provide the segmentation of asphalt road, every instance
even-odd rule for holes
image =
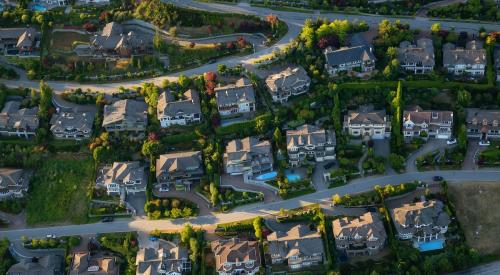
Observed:
[[[488,264],[482,265],[463,271],[452,273],[449,275],[495,275],[500,274],[500,261],[496,261]]]
[[[138,87],[146,82],[161,84],[164,79],[174,82],[181,73],[187,76],[198,75],[208,71],[215,71],[218,64],[224,64],[228,66],[233,66],[239,64],[243,64],[247,66],[252,66],[253,61],[263,56],[271,54],[275,50],[283,48],[289,44],[300,32],[302,26],[306,19],[327,18],[331,20],[337,19],[358,20],[364,20],[372,27],[377,27],[380,21],[387,19],[394,20],[398,19],[416,29],[430,29],[431,25],[435,23],[440,23],[443,29],[454,29],[457,31],[477,32],[481,26],[489,30],[496,30],[500,29],[500,23],[489,23],[463,22],[448,20],[438,20],[421,17],[409,17],[399,18],[375,15],[366,15],[331,13],[306,13],[279,11],[258,7],[252,7],[245,3],[241,3],[238,5],[226,5],[222,4],[197,2],[192,0],[164,0],[180,6],[216,12],[249,14],[260,16],[265,16],[269,14],[275,14],[288,25],[289,31],[283,38],[274,45],[270,47],[258,50],[253,54],[245,56],[239,56],[226,58],[212,64],[208,64],[192,69],[187,70],[180,73],[175,73],[164,76],[153,78],[112,83],[98,84],[83,84],[74,82],[48,81],[48,84],[57,92],[72,89],[81,88],[84,90],[89,89],[109,93],[116,91],[121,86],[128,88]],[[2,81],[8,86],[15,87],[21,86],[29,88],[39,88],[39,82],[23,79],[18,80],[6,80]]]
[[[12,240],[19,240],[22,236],[35,237],[43,237],[49,234],[54,234],[58,236],[87,234],[90,232],[95,233],[118,232],[134,231],[147,232],[157,229],[164,230],[176,230],[182,228],[184,224],[189,223],[196,227],[209,231],[213,230],[216,224],[253,218],[257,216],[261,216],[272,215],[276,213],[282,208],[287,209],[291,209],[316,203],[327,204],[331,199],[332,195],[337,194],[341,195],[358,193],[371,190],[376,185],[384,186],[388,184],[398,184],[417,180],[430,182],[433,176],[438,175],[442,176],[453,184],[460,184],[461,182],[480,181],[499,181],[500,177],[500,170],[496,171],[470,171],[460,170],[458,171],[443,171],[421,172],[400,174],[396,175],[360,178],[351,182],[347,185],[310,194],[288,200],[264,204],[261,203],[243,206],[235,209],[229,213],[219,213],[186,219],[168,220],[149,220],[138,218],[131,220],[117,220],[111,223],[101,223],[57,226],[51,227],[10,230],[0,231],[0,238],[6,237]]]

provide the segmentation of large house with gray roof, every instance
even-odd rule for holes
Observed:
[[[403,131],[404,137],[412,138],[413,137],[426,136],[441,139],[448,139],[451,137],[453,128],[453,111],[424,110],[419,106],[414,106],[405,110],[403,114]]]
[[[324,255],[323,242],[320,233],[316,230],[310,230],[307,225],[300,224],[293,227],[286,232],[276,231],[267,236],[267,238],[272,264],[281,264],[286,263],[291,270],[297,270],[303,268],[321,264],[324,259]]]
[[[221,239],[211,242],[211,249],[214,254],[216,271],[220,275],[238,274],[253,275],[258,274],[261,265],[258,241],[245,241],[235,238],[230,239]]]
[[[51,275],[61,275],[65,273],[64,268],[64,256],[60,255],[47,254],[40,257],[26,258],[22,258],[19,263],[15,264],[8,269],[6,275],[32,275],[36,274]]]
[[[245,113],[252,112],[256,110],[256,102],[254,89],[250,81],[246,78],[241,78],[234,84],[223,86],[216,87],[214,90],[215,91],[217,107],[220,115],[223,116],[228,116],[241,113]]]
[[[311,80],[304,69],[300,66],[294,68],[290,68],[290,67],[283,71],[271,75],[266,78],[266,85],[271,95],[274,102],[282,103],[288,101],[288,97],[302,94],[308,92]]]
[[[459,75],[466,74],[472,76],[483,76],[487,62],[486,55],[486,51],[483,47],[482,42],[476,40],[472,40],[467,43],[465,49],[455,47],[455,45],[450,43],[443,44],[443,67],[447,69],[448,72],[455,75]]]
[[[233,175],[249,174],[254,175],[273,170],[273,159],[271,143],[267,140],[260,140],[256,137],[245,137],[247,138],[233,140],[228,143],[224,155],[224,165],[226,173]]]
[[[17,101],[8,101],[0,113],[0,135],[13,136],[23,137],[28,138],[35,136],[37,130],[39,126],[38,107],[30,108],[20,108],[21,103]]]
[[[377,213],[367,212],[358,217],[344,217],[333,220],[332,225],[335,242],[337,250],[342,252],[349,256],[374,255],[384,248],[387,242],[387,235],[385,231],[384,225]]]
[[[345,132],[352,136],[359,137],[368,137],[374,139],[383,139],[390,136],[391,126],[389,117],[384,110],[374,110],[373,105],[365,105],[356,110],[350,110],[346,116],[344,116],[344,121],[343,125]]]
[[[53,114],[50,122],[51,126],[50,129],[55,138],[62,139],[72,139],[77,140],[88,139],[91,137],[94,119],[94,112],[80,112],[78,109],[69,111]]]
[[[326,48],[324,52],[326,62],[325,67],[328,72],[332,77],[343,71],[349,72],[353,71],[366,72],[374,71],[375,67],[376,58],[374,54],[373,47],[370,45],[360,45],[362,46],[347,47],[343,47],[339,49],[335,50],[331,47]]]
[[[0,51],[7,55],[28,55],[40,47],[40,40],[39,33],[33,28],[0,28]]]
[[[402,41],[399,46],[397,50],[397,60],[399,61],[401,68],[407,71],[412,72],[415,74],[422,74],[431,72],[434,68],[435,64],[434,49],[432,40],[428,38],[421,38],[417,40],[416,46],[412,44],[408,41]]]
[[[144,137],[144,133],[146,129],[148,120],[147,117],[147,105],[145,102],[127,99],[114,102],[113,104],[104,106],[104,117],[102,126],[110,133],[115,133],[128,132],[133,135],[129,137],[140,139]]]
[[[144,192],[146,190],[147,180],[147,175],[145,172],[145,168],[137,161],[132,161],[130,162],[114,162],[112,166],[105,166],[98,171],[98,175],[96,179],[96,185],[102,187],[106,188],[107,194],[110,195],[121,195],[122,193],[133,194],[140,192]]]
[[[444,235],[447,231],[451,220],[444,208],[444,204],[438,200],[429,200],[427,201],[423,201],[401,205],[390,210],[392,219],[397,232],[397,237],[402,240],[412,240],[414,247],[425,250],[428,248],[422,243],[431,242],[440,242],[441,246],[435,248],[443,248],[445,237]]]
[[[13,197],[20,198],[25,196],[29,188],[29,180],[31,176],[31,172],[21,169],[4,168],[0,168],[0,200]]]
[[[152,36],[141,34],[133,31],[125,32],[124,27],[120,24],[116,22],[111,22],[106,24],[101,33],[101,34],[91,37],[90,41],[91,49],[95,55],[128,57],[134,54],[138,54],[147,52],[153,50]]]
[[[162,191],[168,191],[173,184],[177,190],[182,189],[190,189],[191,184],[195,181],[198,181],[204,174],[202,158],[200,151],[191,151],[187,152],[179,152],[160,155],[156,162],[156,171],[157,187]]]
[[[322,129],[313,125],[304,124],[306,125],[299,126],[296,130],[288,130],[286,133],[287,150],[289,159],[290,166],[298,166],[305,160],[310,159],[319,162],[327,160],[334,160],[336,156],[335,152],[336,140],[334,131]]]
[[[154,247],[141,248],[138,252],[136,258],[136,264],[137,268],[136,273],[138,275],[180,275],[188,273],[191,269],[191,261],[190,261],[187,248],[181,246],[171,241],[160,240],[156,242]]]
[[[201,112],[199,92],[189,89],[183,95],[183,99],[175,100],[174,96],[171,91],[164,91],[159,97],[157,107],[157,116],[163,129],[172,125],[186,125],[201,122]]]
[[[500,109],[492,110],[487,110],[475,108],[466,108],[466,120],[467,136],[471,138],[480,138],[481,140],[496,139],[500,138]]]

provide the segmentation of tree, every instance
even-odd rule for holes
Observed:
[[[262,242],[262,237],[263,239],[262,232],[262,221],[263,221],[262,217],[258,216],[253,220],[253,224],[255,235],[255,236],[258,240]]]
[[[180,238],[182,243],[187,245],[189,242],[190,238],[194,236],[195,233],[193,228],[190,224],[186,224],[183,228],[180,233]]]
[[[266,16],[266,22],[268,22],[270,24],[273,31],[276,31],[279,21],[277,16],[273,14],[270,14]]]
[[[282,137],[281,130],[277,127],[276,127],[274,132],[273,134],[273,138],[275,142],[277,148],[279,148],[279,147],[281,143]]]
[[[228,67],[224,64],[218,64],[217,68],[217,72],[220,74],[224,74],[226,72],[227,68]]]
[[[171,37],[176,37],[177,35],[177,27],[174,26],[168,29],[170,30],[168,31],[169,35],[173,36]]]
[[[329,84],[329,88],[330,90],[333,94],[333,102],[334,104],[332,112],[332,119],[334,126],[335,132],[338,137],[340,136],[342,131],[341,116],[341,108],[339,96],[339,89],[337,85],[335,84]]]
[[[191,82],[191,80],[183,74],[181,74],[178,79],[178,83],[182,90],[186,90],[189,86]]]
[[[159,154],[161,149],[161,145],[159,141],[157,140],[148,140],[144,142],[141,149],[141,153],[146,157],[148,157],[152,162]]]
[[[218,199],[218,194],[219,194],[217,186],[216,187],[214,182],[210,183],[210,193],[211,195],[210,200],[213,206],[217,205]]]
[[[434,33],[438,33],[441,29],[441,27],[439,23],[435,23],[433,24],[432,24],[431,28],[431,32]]]
[[[192,236],[189,240],[189,248],[191,253],[189,257],[190,259],[193,263],[197,262],[200,252],[199,251],[199,244],[197,239],[193,237]]]
[[[332,198],[332,201],[334,205],[340,204],[342,200],[339,194],[335,194]]]
[[[392,122],[392,135],[391,140],[393,147],[393,152],[401,152],[403,148],[402,149],[403,143],[403,139],[401,130],[402,108],[402,86],[399,80],[397,89],[396,94],[392,102],[393,115]]]
[[[471,99],[471,94],[467,91],[465,89],[461,89],[458,91],[457,98],[457,99],[459,103],[462,107],[465,107],[469,106]]]
[[[260,134],[264,134],[266,132],[267,126],[267,122],[264,118],[260,117],[257,117],[255,126],[255,130]]]
[[[302,41],[304,41],[304,45],[306,48],[307,49],[311,50],[313,47],[314,46],[316,37],[315,36],[315,32],[312,23],[312,21],[308,19],[305,23],[303,28],[302,29],[300,36],[299,36]]]
[[[40,83],[40,99],[38,115],[39,115],[40,119],[44,120],[48,122],[49,114],[49,109],[52,105],[52,89],[42,80]]]
[[[165,48],[165,42],[162,37],[158,29],[155,32],[155,34],[153,40],[153,45],[155,50],[159,52],[162,52]]]
[[[465,125],[463,124],[461,124],[458,130],[458,147],[464,152],[466,151],[467,147],[467,130]]]

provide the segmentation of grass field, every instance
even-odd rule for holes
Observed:
[[[56,157],[46,160],[36,171],[31,181],[31,189],[27,201],[27,223],[31,225],[42,224],[65,223],[69,222],[74,223],[84,223],[87,219],[88,203],[87,192],[89,184],[91,180],[93,168],[93,163],[90,157],[84,157],[64,155],[58,155]]]
[[[500,201],[500,185],[497,181],[491,183],[477,183],[455,184],[449,184],[449,197],[454,204],[456,209],[456,215],[465,234],[468,245],[476,249],[482,254],[500,253],[500,242],[492,240],[497,240],[500,233],[500,213],[494,205]]]
[[[71,51],[73,48],[73,42],[77,42],[75,41],[81,42],[88,43],[90,38],[90,35],[86,34],[81,34],[77,32],[53,32],[52,35],[52,49],[62,51],[66,51],[64,52]]]

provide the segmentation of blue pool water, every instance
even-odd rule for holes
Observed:
[[[444,240],[433,240],[433,241],[422,243],[420,243],[418,248],[421,252],[430,251],[434,250],[443,249],[444,245]]]
[[[39,4],[36,4],[32,6],[32,10],[35,11],[39,12],[43,12],[47,10],[46,7],[43,6]]]
[[[256,177],[256,180],[264,181],[271,180],[277,177],[277,172],[275,171],[270,171],[272,172],[265,173],[260,175]],[[298,174],[291,172],[287,170],[286,172],[285,170],[285,174],[287,178],[290,182],[297,181],[299,181],[301,178],[302,177]]]

